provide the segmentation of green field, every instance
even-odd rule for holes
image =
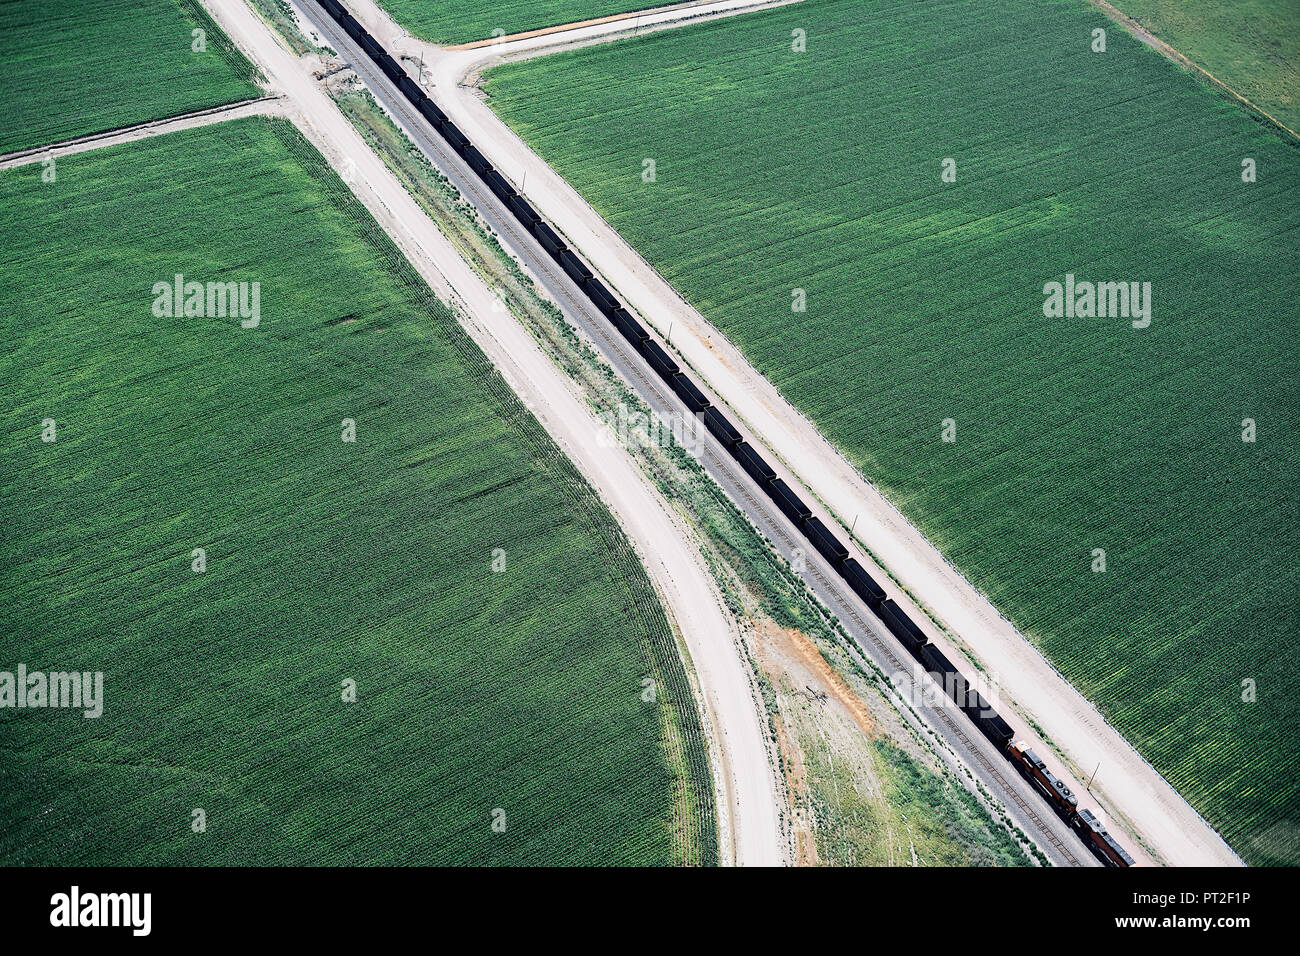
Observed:
[[[403,27],[422,39],[439,44],[459,44],[493,37],[495,30],[503,30],[505,35],[623,13],[666,4],[652,0],[467,0],[454,4],[432,0],[378,0],[379,4]]]
[[[0,710],[0,864],[709,863],[717,857],[710,777],[701,731],[674,640],[644,572],[601,503],[364,210],[286,121],[249,119],[69,157],[57,184],[42,183],[39,164],[0,173],[0,321],[6,345],[0,365],[7,400],[0,414],[0,669],[103,671],[104,713],[97,721],[66,710]],[[152,285],[180,273],[194,281],[260,281],[260,325],[243,329],[237,318],[155,317]],[[644,678],[656,681],[658,704],[642,701]],[[191,831],[194,808],[206,810],[206,833]],[[356,442],[341,441],[343,419],[356,420]],[[206,571],[194,573],[192,549],[206,548]],[[56,442],[42,441],[44,419],[56,420]],[[356,681],[356,702],[343,701],[343,680]],[[505,810],[505,833],[493,832],[494,810]]]
[[[1147,30],[1214,75],[1293,130],[1300,131],[1300,0],[1114,0],[1114,5],[1138,21]]]
[[[0,132],[0,153],[32,147],[255,97],[260,93],[252,80],[255,68],[233,47],[196,0],[0,0],[0,80],[4,122]],[[205,30],[206,51],[195,52],[193,30]]]
[[[1293,848],[1275,846],[1269,830],[1298,806],[1296,701],[1290,690],[1300,576],[1297,313],[1300,290],[1300,150],[1078,0],[992,3],[810,0],[798,5],[494,68],[485,84],[494,107],[853,460],[1253,863],[1292,858]],[[1140,330],[1126,318],[1045,318],[1044,285],[1070,272],[1085,280],[1152,282],[1153,322]],[[1091,29],[1110,26],[1107,53],[1090,52]],[[1242,158],[1257,160],[1258,182],[1242,182]],[[807,52],[791,51],[793,29],[807,30]],[[946,157],[956,159],[957,182],[940,181]],[[792,312],[792,289],[806,290],[807,311]],[[1256,420],[1258,440],[1242,442],[1243,418]],[[940,440],[944,419],[956,421],[956,442]],[[644,158],[656,160],[656,181],[642,181]],[[1093,572],[1095,548],[1106,549],[1106,572]],[[1257,700],[1242,701],[1245,680],[1256,681]]]
[[[1008,827],[984,807],[900,720],[897,708],[881,691],[882,675],[863,671],[849,658],[842,637],[785,558],[770,548],[749,520],[713,481],[703,478],[699,461],[676,446],[664,447],[649,442],[629,447],[671,505],[689,517],[705,543],[706,555],[729,611],[752,623],[760,642],[757,658],[760,690],[782,749],[782,767],[806,766],[805,780],[792,779],[786,795],[795,814],[812,804],[812,827],[822,865],[886,865],[916,852],[927,865],[1027,865],[1030,859]],[[626,404],[629,415],[650,413],[609,370],[603,358],[580,339],[557,306],[542,294],[458,192],[398,128],[367,91],[338,96],[339,105],[454,244],[501,294],[504,301],[598,409]],[[888,738],[836,717],[837,702],[810,690],[806,680],[785,680],[779,659],[763,651],[763,642],[780,633],[778,620],[807,636],[868,706]]]

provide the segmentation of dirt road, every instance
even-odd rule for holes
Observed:
[[[585,40],[625,31],[648,32],[660,25],[677,25],[687,20],[734,12],[743,12],[761,7],[801,1],[799,0],[699,0],[693,2],[679,3],[605,17],[586,20],[446,47],[446,51],[475,50],[489,48],[498,53],[503,50],[516,51],[529,48],[525,41],[537,40],[538,47]]]
[[[738,631],[692,538],[624,449],[597,440],[601,423],[575,392],[572,385],[512,315],[494,310],[496,297],[466,263],[377,156],[368,147],[312,75],[313,58],[297,59],[281,46],[269,28],[238,0],[203,0],[213,17],[268,78],[271,93],[282,94],[286,113],[349,184],[433,289],[463,307],[465,328],[610,507],[637,550],[684,637],[703,696],[715,767],[724,861],[745,865],[780,865],[787,860],[776,779],[769,758],[768,739],[752,679],[738,647]]]
[[[449,50],[475,49],[503,42],[507,42],[563,32],[620,21],[634,21],[627,24],[635,29],[644,11],[633,11],[525,31],[518,33],[492,37],[446,47]],[[669,5],[673,10],[704,7],[710,5],[710,0],[691,0],[687,2]]]
[[[282,112],[280,103],[276,97],[268,96],[254,100],[197,111],[161,120],[156,120],[34,148],[17,151],[0,156],[0,169],[12,168],[52,158],[56,158],[186,129],[196,128],[252,115],[275,115]]]
[[[1075,792],[1085,793],[1084,781],[1097,768],[1088,799],[1114,831],[1141,835],[1149,854],[1134,841],[1138,861],[1182,865],[1241,865],[1241,860],[1191,807],[995,608],[748,362],[732,344],[674,291],[588,204],[490,111],[464,80],[501,56],[532,55],[555,44],[572,45],[578,34],[567,32],[536,36],[479,49],[448,51],[409,38],[370,0],[350,0],[350,9],[389,49],[423,59],[430,94],[490,160],[533,203],[574,244],[611,285],[662,334],[673,327],[672,342],[683,357],[796,477],[873,551],[917,601],[927,607],[1000,684],[1002,705],[1022,728],[1030,717],[1070,762],[1053,761]],[[623,22],[582,28],[583,43],[626,30]],[[953,646],[921,613],[912,615],[945,651]],[[725,5],[730,15],[760,6],[735,0]],[[907,607],[911,600],[891,584],[890,594]]]
[[[423,52],[427,77],[433,61],[455,63],[458,57],[464,57],[466,63],[482,63],[497,57],[514,56],[536,50],[552,51],[556,49],[580,45],[634,32],[644,34],[693,22],[745,13],[764,8],[799,3],[803,0],[704,0],[655,7],[628,14],[582,21],[444,48],[420,41],[406,33],[374,0],[348,0],[347,7],[354,17],[386,48],[395,55],[400,51],[418,59]],[[442,76],[464,75],[453,70]]]

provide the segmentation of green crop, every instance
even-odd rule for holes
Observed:
[[[42,182],[40,164],[0,173],[0,320],[6,345],[0,365],[6,398],[0,429],[0,669],[103,671],[104,715],[93,721],[71,711],[0,709],[0,861],[10,864],[477,864],[713,862],[717,849],[706,747],[674,639],[643,570],[602,504],[364,209],[285,120],[246,119],[67,158],[55,183]],[[238,317],[157,317],[152,286],[179,273],[194,281],[260,282],[260,322],[244,329]],[[206,811],[206,833],[190,827],[196,808]],[[657,703],[643,701],[645,679],[655,680]],[[194,572],[194,548],[206,551],[206,571]],[[55,420],[55,442],[41,441],[46,418]],[[356,442],[342,441],[345,418],[355,422]]]
[[[19,150],[256,97],[255,69],[219,30],[197,0],[0,0],[0,75],[4,118],[0,128],[0,152]],[[195,50],[197,30],[202,30],[203,52]]]
[[[1300,11],[1293,0],[1116,0],[1113,5],[1137,20],[1144,28],[1294,130],[1300,130]]]

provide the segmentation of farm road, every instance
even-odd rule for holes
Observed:
[[[781,865],[789,854],[781,822],[782,810],[757,689],[740,653],[738,630],[693,539],[625,449],[597,439],[603,426],[569,381],[512,315],[494,310],[496,298],[352,126],[314,76],[326,67],[317,57],[296,58],[283,47],[267,25],[239,0],[202,0],[217,23],[265,74],[272,92],[282,95],[286,114],[340,174],[434,290],[460,306],[465,330],[510,380],[513,388],[606,502],[636,548],[685,641],[701,689],[717,785],[723,861],[746,865]]]
[[[12,168],[48,159],[65,156],[186,129],[191,129],[252,115],[274,115],[282,113],[282,105],[276,96],[267,96],[256,99],[197,111],[169,118],[147,122],[46,145],[22,150],[0,156],[0,169]]]

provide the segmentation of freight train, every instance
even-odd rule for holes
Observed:
[[[1030,783],[1106,865],[1128,867],[1134,862],[1089,810],[1078,811],[1077,799],[1031,750],[1013,740],[1016,733],[872,577],[837,538],[763,458],[606,287],[440,109],[337,0],[318,0],[322,8],[335,20],[537,241],[693,414],[701,417],[707,429],[875,614],[912,657],[919,662],[973,724]]]

